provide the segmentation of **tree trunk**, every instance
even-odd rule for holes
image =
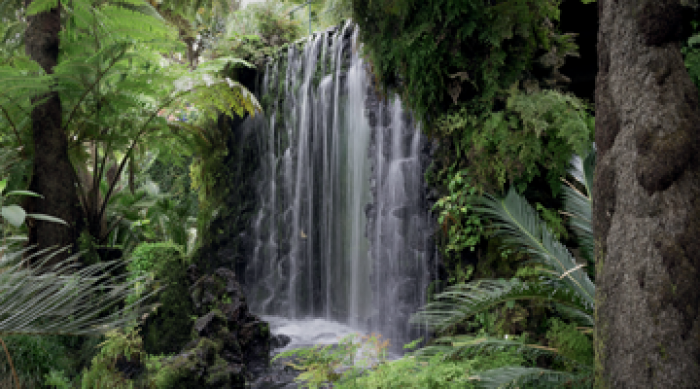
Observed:
[[[680,50],[680,41],[683,37],[683,17],[689,12],[675,0],[598,0],[599,12],[598,60],[599,70],[596,82],[596,128],[597,162],[593,195],[593,226],[596,239],[596,264],[597,276],[595,349],[596,353],[596,388],[695,388],[700,384],[700,170],[698,165],[700,146],[698,91],[687,73]]]
[[[63,246],[75,244],[76,238],[78,215],[77,210],[79,205],[72,170],[67,151],[68,141],[67,136],[62,129],[62,108],[58,92],[53,92],[46,95],[34,97],[33,101],[48,99],[31,110],[31,114],[34,148],[33,172],[30,189],[42,195],[42,198],[33,199],[29,206],[31,212],[40,213],[60,218],[69,224],[70,228],[61,224],[36,220],[28,222],[29,230],[29,244],[41,249],[53,246]],[[42,66],[46,73],[53,73],[53,69],[57,62],[59,51],[60,11],[58,7],[26,18],[28,22],[25,43],[27,55]],[[57,263],[66,257],[69,253],[52,258],[49,264]],[[32,0],[28,0],[24,5],[29,6]]]

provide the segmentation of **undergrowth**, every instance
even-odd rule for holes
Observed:
[[[354,388],[478,388],[477,372],[505,366],[530,366],[534,363],[516,350],[508,350],[466,358],[447,358],[441,353],[428,358],[415,357],[409,353],[397,360],[388,360],[386,352],[388,341],[382,341],[380,335],[374,334],[362,337],[351,335],[341,339],[337,345],[320,346],[291,350],[277,355],[274,359],[293,357],[293,361],[286,363],[298,370],[304,371],[295,380],[305,388],[323,388],[328,387],[349,389]],[[404,346],[405,349],[413,349],[421,339]]]

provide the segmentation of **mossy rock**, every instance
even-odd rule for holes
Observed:
[[[208,338],[200,338],[195,347],[165,361],[153,380],[159,389],[180,388],[242,388],[245,384],[245,365],[229,363],[221,357],[222,343]]]
[[[189,298],[187,272],[187,265],[182,247],[169,242],[161,242],[157,243],[144,243],[137,246],[133,252],[129,268],[133,275],[150,273],[156,281],[156,283],[166,287],[154,298],[161,304],[154,313],[151,313],[142,326],[144,349],[150,354],[166,354],[177,353],[190,339],[190,331],[192,324],[190,317],[194,312],[193,306]]]

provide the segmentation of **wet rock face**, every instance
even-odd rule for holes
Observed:
[[[271,337],[268,324],[249,312],[245,298],[232,270],[224,268],[217,268],[213,274],[200,276],[196,265],[191,265],[188,271],[188,279],[194,282],[190,289],[190,294],[197,317],[192,329],[193,339],[186,345],[181,353],[166,360],[163,367],[168,371],[162,374],[166,387],[231,388],[244,388],[246,382],[262,374],[269,366]]]

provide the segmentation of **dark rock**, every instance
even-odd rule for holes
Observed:
[[[188,267],[187,272],[187,278],[190,283],[190,284],[194,284],[200,277],[199,271],[196,265],[193,264]]]
[[[269,330],[269,325],[250,313],[240,286],[233,271],[226,268],[217,268],[212,274],[200,276],[190,288],[191,299],[199,316],[194,323],[193,330],[194,339],[187,344],[181,353],[166,360],[162,374],[165,387],[180,388],[198,387],[203,389],[216,388],[244,388],[246,381],[263,374],[269,366],[271,337]],[[199,272],[195,265],[188,267],[188,277],[191,281]]]
[[[238,301],[223,305],[221,309],[227,320],[231,322],[237,322],[241,321],[245,317],[248,307],[245,301]]]
[[[214,310],[196,320],[194,327],[198,335],[204,337],[208,337],[219,332],[222,327],[225,326],[227,321],[226,318],[220,310]]]
[[[115,363],[115,367],[117,371],[121,372],[121,373],[125,379],[133,379],[139,376],[143,372],[145,371],[145,367],[139,359],[139,358],[128,359],[122,355],[117,358]]]
[[[270,347],[273,348],[282,348],[286,346],[291,342],[291,338],[288,336],[283,334],[279,334],[279,335],[274,336],[271,338]]]

